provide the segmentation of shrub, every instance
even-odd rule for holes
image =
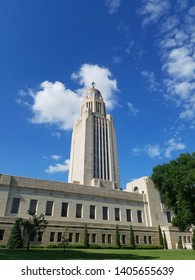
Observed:
[[[143,245],[138,245],[137,244],[136,249],[153,249],[151,250],[159,249],[163,249],[164,247],[159,245],[147,244]]]

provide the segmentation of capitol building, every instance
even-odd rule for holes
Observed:
[[[181,232],[170,224],[174,213],[162,203],[160,194],[149,177],[143,177],[127,183],[125,191],[121,189],[118,162],[116,135],[113,119],[111,115],[106,114],[106,106],[101,93],[94,85],[86,92],[81,107],[80,117],[74,125],[73,129],[70,156],[70,163],[68,183],[59,182],[28,178],[4,174],[0,174],[0,244],[7,243],[13,223],[17,217],[29,218],[28,211],[39,215],[43,213],[48,223],[46,230],[34,238],[33,244],[56,244],[60,242],[65,228],[68,228],[68,238],[70,243],[83,244],[84,234],[84,226],[87,225],[89,237],[89,244],[96,244],[115,245],[116,225],[118,225],[121,245],[128,246],[130,237],[129,230],[131,224],[134,231],[136,245],[143,245],[148,244],[159,245],[158,225],[166,237],[169,250],[176,247],[180,238],[185,248],[191,249],[192,232]]]

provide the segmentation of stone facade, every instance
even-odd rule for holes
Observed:
[[[147,176],[128,183],[125,190],[121,190],[119,177],[116,138],[114,124],[112,117],[106,114],[105,105],[101,93],[93,87],[86,94],[81,107],[81,118],[74,124],[72,139],[69,176],[68,183],[64,183],[0,174],[0,243],[7,243],[13,223],[17,217],[25,218],[29,218],[28,211],[37,215],[44,214],[47,221],[48,225],[44,233],[36,237],[34,241],[37,244],[55,244],[59,243],[65,230],[67,230],[67,237],[70,243],[75,243],[79,244],[83,242],[84,226],[87,225],[90,244],[98,244],[115,245],[115,231],[116,225],[118,225],[121,244],[125,246],[129,245],[130,225],[132,225],[134,232],[136,244],[138,245],[148,244],[159,245],[158,228],[159,224],[166,237],[169,249],[176,248],[179,239],[182,239],[184,247],[191,249],[191,244],[192,232],[180,233],[178,229],[171,226],[171,220],[173,213],[162,204],[159,192],[154,187],[153,183]]]
[[[128,184],[126,191],[108,189],[101,187],[94,187],[77,184],[63,183],[5,175],[1,175],[0,180],[0,193],[1,197],[0,212],[0,232],[4,234],[0,241],[2,243],[6,243],[13,223],[16,217],[29,218],[27,211],[33,206],[32,201],[36,202],[35,208],[37,215],[43,213],[48,222],[48,226],[41,239],[36,238],[35,242],[39,244],[54,244],[60,242],[63,233],[66,227],[68,228],[68,237],[72,243],[83,243],[84,224],[88,225],[89,241],[92,244],[106,244],[115,245],[115,228],[117,224],[120,231],[121,245],[129,245],[129,229],[130,223],[133,227],[137,244],[154,244],[158,245],[158,224],[165,231],[169,248],[176,248],[179,237],[181,235],[187,248],[190,248],[191,242],[191,232],[185,233],[180,233],[176,228],[172,228],[170,223],[168,223],[166,213],[162,205],[159,205],[159,194],[154,188],[150,178],[144,177]],[[14,208],[15,199],[19,200],[18,206]],[[48,201],[52,206],[48,209]]]

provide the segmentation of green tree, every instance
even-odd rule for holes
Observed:
[[[115,233],[116,235],[116,246],[117,248],[121,248],[120,239],[120,237],[118,225],[116,225]]]
[[[62,235],[61,242],[62,247],[63,246],[64,251],[65,253],[65,248],[68,246],[69,242],[68,234],[69,230],[69,227],[67,226],[65,226],[64,231]]]
[[[89,242],[88,231],[87,226],[85,223],[84,230],[84,239],[83,243],[84,241],[84,246],[85,248],[89,248]]]
[[[151,178],[153,181],[156,188],[160,191],[162,198],[163,202],[166,206],[174,211],[175,216],[172,220],[172,224],[177,227],[182,231],[188,230],[192,225],[195,225],[195,169],[195,153],[190,154],[188,153],[186,154],[181,154],[177,159],[173,160],[166,164],[158,165],[153,168],[153,172]]]
[[[21,231],[22,224],[22,220],[21,218],[17,218],[14,224],[13,225],[9,238],[8,243],[8,248],[21,248],[23,247],[22,230]]]
[[[46,229],[47,225],[48,222],[45,219],[44,215],[42,214],[39,215],[41,216],[38,216],[34,214],[28,214],[30,215],[29,219],[23,219],[22,223],[25,231],[27,235],[27,249],[28,251],[30,247],[30,243],[33,239],[39,232],[43,232]]]
[[[195,227],[193,230],[192,243],[192,249],[195,250]]]
[[[164,249],[164,242],[162,232],[160,225],[158,227],[159,241],[160,247],[161,245]]]
[[[130,226],[130,245],[134,250],[135,248],[135,241],[134,232],[131,224]]]

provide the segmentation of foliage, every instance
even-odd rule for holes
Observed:
[[[116,227],[116,231],[115,229],[116,234],[115,232],[116,236],[116,241],[115,239],[116,243],[116,247],[118,248],[121,248],[120,240],[119,229],[117,224]]]
[[[48,222],[45,219],[44,215],[42,214],[39,215],[41,216],[38,216],[34,214],[28,214],[30,215],[29,219],[23,219],[22,222],[23,225],[27,235],[28,240],[27,245],[27,249],[28,251],[30,247],[30,243],[33,238],[40,232],[42,232],[46,229],[47,225]]]
[[[136,249],[139,250],[157,250],[165,248],[159,245],[148,244],[144,244],[142,245],[136,245]]]
[[[192,243],[192,249],[195,250],[195,227],[193,230]]]
[[[164,242],[162,232],[160,225],[158,227],[159,241],[160,246],[164,247]]]
[[[61,241],[60,245],[59,243],[58,246],[59,247],[63,247],[65,253],[65,248],[69,246],[69,240],[68,236],[69,228],[68,226],[65,226]]]
[[[22,248],[23,246],[22,232],[21,228],[22,224],[22,220],[21,218],[17,218],[14,224],[13,225],[9,238],[7,246],[9,247],[7,248]]]
[[[134,232],[131,224],[130,227],[130,246],[133,250],[133,247],[135,250],[135,241]]]
[[[195,224],[195,168],[195,153],[190,154],[188,153],[186,154],[181,154],[177,159],[173,160],[166,164],[158,165],[153,168],[153,172],[151,178],[153,181],[156,188],[160,191],[162,198],[163,202],[168,208],[173,209],[175,216],[172,221],[173,226],[176,226],[182,231],[188,230],[191,226]]]

